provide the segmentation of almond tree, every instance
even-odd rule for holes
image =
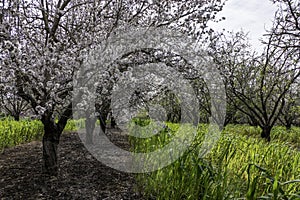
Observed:
[[[37,0],[8,0],[3,2],[1,9],[10,11],[9,17],[1,16],[0,41],[8,45],[1,46],[1,68],[12,72],[8,78],[16,85],[18,95],[30,105],[35,113],[41,120],[44,125],[43,150],[44,171],[51,175],[57,175],[57,148],[60,136],[68,120],[72,115],[72,79],[75,72],[82,64],[84,58],[90,49],[95,47],[111,35],[116,27],[121,27],[129,23],[136,26],[148,27],[152,26],[156,27],[167,26],[199,38],[206,30],[207,21],[214,19],[215,14],[221,10],[223,4],[220,0],[200,1],[171,1],[107,0],[100,1],[92,0]],[[11,24],[8,19],[17,22]]]
[[[10,87],[14,87],[6,83],[4,84],[7,84],[7,87],[3,88],[5,87],[0,88],[0,109],[6,114],[14,118],[14,120],[19,121],[21,115],[27,115],[27,116],[31,113],[27,112],[31,109],[30,108],[27,102],[17,95],[16,90],[17,89],[13,89]]]
[[[16,86],[13,80],[10,78],[13,73],[13,70],[6,70],[4,65],[0,65],[1,80],[0,81],[0,107],[7,115],[12,116],[17,122],[20,118],[20,114],[24,111],[29,109],[28,103],[21,98],[17,95]],[[18,28],[18,22],[19,24],[18,18],[15,18],[14,13],[12,13],[10,9],[6,8],[12,6],[12,2],[7,2],[3,1],[2,6],[0,9],[0,41],[1,49],[8,49],[9,51],[13,51],[13,45],[8,41],[14,40],[19,33]],[[0,61],[5,61],[5,52],[0,57]]]
[[[227,97],[230,101],[229,103],[241,112],[248,116],[251,120],[253,124],[260,126],[262,130],[261,137],[269,141],[272,128],[278,120],[284,106],[287,93],[300,76],[299,56],[294,49],[287,48],[283,49],[276,45],[273,45],[275,34],[270,34],[268,39],[264,53],[260,55],[252,51],[247,42],[247,38],[244,33],[240,32],[232,35],[229,39],[224,36],[219,36],[211,46],[214,57],[224,78],[227,91]],[[277,44],[281,43],[281,40],[277,40]]]
[[[278,5],[279,8],[275,16],[274,27],[268,31],[267,36],[273,36],[271,43],[271,45],[282,49],[288,49],[295,54],[295,62],[300,56],[300,9],[299,11],[300,4],[299,0],[294,1],[290,0],[273,0],[274,3]],[[298,93],[299,87],[299,80],[298,83],[294,84],[293,88],[288,92],[285,98],[285,104],[282,111],[282,115],[280,117],[280,121],[285,125],[287,129],[290,129],[292,124],[296,119],[299,114],[298,107],[299,91]]]

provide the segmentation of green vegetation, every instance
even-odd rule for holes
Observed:
[[[85,120],[83,119],[80,119],[76,120],[68,120],[68,122],[65,127],[64,130],[64,132],[71,131],[77,131],[78,128],[80,128],[80,129],[85,127]]]
[[[207,131],[207,125],[201,124],[198,127],[198,134],[187,152],[172,164],[164,168],[151,173],[138,174],[136,178],[140,189],[146,197],[154,199],[243,199],[251,200],[258,199],[300,199],[300,154],[299,150],[300,138],[300,128],[294,126],[287,132],[285,127],[277,126],[272,129],[272,142],[268,143],[260,138],[261,128],[247,125],[229,125],[223,130],[221,138],[209,154],[202,158],[198,156],[203,138]],[[10,118],[5,118],[0,121],[0,149],[16,145],[34,140],[41,139],[43,132],[43,124],[38,120],[27,120],[15,121]],[[135,152],[150,152],[161,148],[171,141],[179,128],[179,124],[168,123],[159,133],[152,137],[140,139],[135,137],[130,137],[130,141],[133,147]],[[64,131],[76,131],[77,127],[83,128],[85,124],[83,119],[79,120],[70,120],[66,126]],[[132,123],[147,127],[152,127],[157,129],[149,119],[134,119]],[[147,136],[149,129],[139,129],[144,131]]]
[[[300,128],[298,127],[293,126],[290,130],[286,130],[286,127],[282,126],[275,126],[272,130],[271,139],[273,142],[278,143],[284,143],[296,149],[300,149]],[[255,138],[260,139],[261,128],[259,127],[255,127],[247,125],[227,125],[226,128],[227,132],[231,132],[235,134],[236,135],[241,135]]]
[[[207,130],[207,125],[199,125],[197,138],[183,156],[171,165],[151,173],[139,174],[137,176],[139,188],[145,195],[151,199],[246,199],[250,200],[255,199],[300,199],[300,151],[291,147],[291,143],[295,148],[295,142],[298,142],[300,137],[300,128],[295,128],[288,133],[281,127],[275,127],[272,132],[274,139],[272,142],[268,143],[261,139],[259,139],[260,129],[254,127],[238,125],[230,125],[223,131],[220,139],[209,154],[203,158],[199,157],[198,154],[202,139]],[[142,139],[131,137],[130,139],[135,152],[150,152],[165,145],[171,140],[179,126],[178,124],[168,124],[168,128],[164,128],[159,134],[150,138]],[[279,141],[284,138],[284,142]]]
[[[27,120],[15,121],[10,118],[5,118],[0,121],[0,150],[6,147],[9,147],[17,145],[21,143],[29,142],[33,140],[39,139],[42,137],[43,133],[43,126],[41,122],[37,120]]]
[[[19,144],[41,139],[43,135],[44,129],[42,122],[38,120],[33,120],[25,119],[18,121],[16,121],[11,118],[4,118],[0,120],[0,151],[4,149],[3,148],[7,147],[11,147]],[[82,119],[78,120],[69,120],[64,130],[65,131],[76,131],[77,127],[83,128],[84,126],[84,121],[85,120]]]

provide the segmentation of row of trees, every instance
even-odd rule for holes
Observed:
[[[20,0],[2,0],[1,11],[1,84],[5,89],[10,86],[15,93],[29,104],[35,114],[39,116],[44,125],[43,150],[44,170],[49,174],[57,174],[57,148],[60,136],[68,120],[72,115],[72,82],[74,73],[82,66],[84,58],[88,51],[102,42],[112,34],[117,27],[123,27],[127,25],[147,27],[164,27],[174,28],[195,37],[200,36],[207,31],[207,22],[214,19],[216,13],[222,9],[223,2],[218,0],[198,1],[151,1],[129,0],[106,0],[100,1],[92,0],[41,0],[37,1],[33,0],[26,1]],[[101,114],[107,113],[106,105],[100,105],[99,109]],[[56,123],[54,118],[59,119]]]
[[[227,108],[225,124],[232,122],[246,122],[241,118],[246,118],[253,124],[262,127],[262,137],[270,141],[270,131],[275,124],[281,122],[290,126],[298,116],[299,98],[299,60],[300,56],[299,1],[279,0],[273,1],[280,6],[274,20],[274,27],[268,31],[264,41],[266,47],[264,52],[260,55],[252,52],[247,42],[246,34],[236,33],[228,37],[222,34],[215,34],[207,27],[207,23],[212,20],[216,20],[215,15],[222,9],[224,2],[220,0],[178,1],[103,0],[55,0],[51,1],[43,0],[36,1],[32,0],[4,0],[1,5],[0,22],[1,61],[0,66],[1,75],[0,79],[1,103],[1,108],[6,110],[10,115],[19,116],[23,109],[29,109],[35,115],[39,117],[44,125],[43,148],[44,171],[51,175],[57,174],[57,148],[60,136],[68,120],[72,115],[73,77],[77,70],[83,67],[84,60],[90,49],[96,47],[108,38],[115,34],[115,30],[124,28],[129,25],[139,27],[166,27],[184,33],[195,39],[204,41],[207,45],[207,50],[212,57],[222,75],[226,89],[227,99]],[[164,63],[171,67],[179,70],[186,79],[190,80],[199,99],[203,121],[211,115],[209,93],[208,88],[200,74],[196,76],[188,76],[192,66],[183,56],[168,52],[164,52],[160,49],[139,49],[126,55],[120,55],[120,59],[113,63],[109,69],[103,69],[102,79],[97,82],[97,102],[95,106],[103,128],[105,128],[105,120],[110,111],[111,97],[114,84],[124,72],[130,71],[130,65],[140,65],[148,63]],[[144,104],[152,100],[159,101],[168,113],[168,120],[180,120],[180,114],[179,103],[173,93],[158,84],[153,86],[145,86],[136,90],[132,105]],[[93,121],[87,120],[91,125],[87,126],[92,128]]]

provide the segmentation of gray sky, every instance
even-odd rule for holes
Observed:
[[[217,16],[219,18],[223,16],[227,19],[218,23],[211,23],[208,25],[217,30],[222,30],[224,27],[226,31],[238,31],[242,29],[246,32],[249,32],[249,36],[251,40],[251,43],[258,52],[262,50],[259,40],[265,32],[265,28],[269,28],[272,26],[272,22],[276,9],[275,5],[274,5],[268,0],[228,0],[225,5],[223,9]]]

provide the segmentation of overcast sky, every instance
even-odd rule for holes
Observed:
[[[216,30],[222,30],[224,27],[228,31],[238,31],[242,29],[246,32],[250,32],[248,36],[251,38],[251,44],[255,46],[254,48],[261,52],[262,48],[259,41],[259,40],[265,32],[265,28],[269,28],[272,26],[272,22],[276,9],[276,7],[268,0],[228,0],[225,5],[223,9],[217,16],[219,18],[223,16],[227,19],[218,23],[214,23],[208,24]]]

